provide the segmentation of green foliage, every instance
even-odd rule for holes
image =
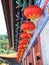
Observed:
[[[15,52],[14,50],[6,49],[4,49],[0,48],[0,54],[11,54]]]
[[[7,44],[9,43],[8,38],[8,36],[6,35],[0,35],[0,48],[6,48]]]
[[[5,47],[8,45],[9,41],[8,40],[8,36],[6,35],[0,35],[0,54],[5,54],[14,53],[14,50],[10,50]]]
[[[14,50],[7,49],[6,46],[8,45],[9,41],[8,40],[8,36],[6,35],[0,35],[0,54],[11,54],[15,52]],[[1,58],[0,59],[0,64],[3,63],[4,60]]]
[[[4,59],[0,58],[0,64],[4,61],[2,60]]]
[[[4,49],[6,49],[6,45],[9,43],[8,40],[8,36],[6,35],[0,35],[0,54],[4,54],[3,53],[5,54],[6,53]],[[0,64],[4,61],[2,60],[4,59],[0,58]]]

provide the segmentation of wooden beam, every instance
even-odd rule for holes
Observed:
[[[14,29],[13,17],[13,9],[12,0],[9,0],[9,4],[10,14],[10,19],[11,23],[10,21],[11,25],[11,29],[12,39],[12,49],[14,49],[14,31],[13,27]]]
[[[6,0],[1,0],[3,9],[5,20],[6,25],[7,29],[7,30],[9,41],[10,46],[12,46],[12,42],[11,37],[12,39],[11,34],[11,30],[10,26],[11,28],[10,22],[10,18],[9,13],[10,15],[9,10],[9,8],[7,2],[6,4]],[[8,0],[7,1],[8,3]],[[8,12],[7,13],[7,11],[8,11]]]

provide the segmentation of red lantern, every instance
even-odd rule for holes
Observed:
[[[21,61],[22,57],[24,53],[24,50],[23,52],[20,48],[17,55],[17,60],[20,61]]]
[[[21,29],[25,32],[29,32],[28,33],[31,31],[35,30],[35,26],[33,22],[25,21],[27,22],[25,22],[21,25]]]
[[[17,56],[21,56],[19,55],[24,54],[25,51],[23,50],[24,51],[19,50]]]
[[[20,56],[22,52],[23,53],[24,53],[25,50],[23,49],[19,49],[18,52],[17,56]],[[22,50],[23,50],[24,51],[22,51]]]
[[[20,45],[19,44],[18,49],[22,49],[26,48],[26,45]]]
[[[27,47],[28,41],[29,40],[20,40],[20,42],[18,48],[18,52],[17,56],[18,60],[22,60],[21,59]]]
[[[19,53],[19,55],[17,56],[17,60],[20,61],[21,61],[21,60],[23,56],[23,52]]]
[[[18,48],[18,52],[21,52],[19,51],[24,52],[27,46],[25,45],[19,45]]]
[[[26,18],[30,19],[34,19],[38,18],[42,15],[43,11],[39,6],[35,5],[30,5],[32,6],[28,6],[24,11],[24,14]]]
[[[20,51],[22,50],[18,51],[18,56],[21,56],[19,55],[24,54],[24,51]]]
[[[23,32],[20,36],[21,39],[29,39],[33,36],[29,33],[27,33]]]
[[[18,62],[20,62],[23,56],[23,53],[19,54],[19,56],[17,58]]]
[[[20,52],[24,52],[26,48],[26,45],[25,47],[19,46],[18,51],[18,52],[22,51]]]
[[[20,39],[19,45],[24,46],[24,47],[28,45],[29,43],[29,41],[27,40],[22,39],[21,41]]]

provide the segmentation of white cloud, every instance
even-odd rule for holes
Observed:
[[[0,1],[0,34],[7,34],[6,26],[4,16],[3,10],[1,2],[1,0]]]

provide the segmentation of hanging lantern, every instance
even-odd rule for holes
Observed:
[[[22,44],[24,45],[19,45],[18,49],[22,49],[26,48],[26,44]]]
[[[24,52],[26,48],[26,46],[19,46],[18,49],[18,53],[19,51]]]
[[[20,56],[22,52],[23,54],[24,52],[24,49],[19,49],[18,52],[17,56]],[[23,51],[22,51],[22,50],[23,50]]]
[[[40,17],[42,15],[43,11],[39,6],[35,5],[30,5],[32,6],[28,6],[24,11],[24,14],[26,18],[30,19],[34,19],[33,20]]]
[[[21,61],[22,58],[24,53],[23,52],[19,53],[19,55],[17,56],[17,60],[20,61]]]
[[[23,56],[24,52],[20,52],[18,56],[17,57],[18,61],[22,61],[21,60]]]
[[[20,36],[21,39],[30,39],[32,36],[32,34],[23,32]]]
[[[18,49],[18,52],[24,52],[25,51],[25,47],[24,49]]]
[[[18,52],[24,52],[26,50],[27,46],[28,45],[22,45],[24,46],[19,45],[18,50]]]
[[[22,55],[20,54],[23,53],[23,55],[26,49],[26,47],[22,47],[24,48],[19,48],[18,51],[18,55]]]
[[[18,52],[21,52],[19,51],[24,52],[26,49],[27,45],[19,45],[18,48]]]
[[[20,40],[20,42],[18,48],[17,60],[20,61],[21,61],[23,55],[26,49],[28,44],[28,40],[25,40],[24,39]]]
[[[20,39],[19,45],[24,46],[24,47],[29,44],[29,41],[27,40],[22,39],[21,41]]]
[[[17,56],[17,60],[20,61],[21,60],[24,53],[24,48],[23,51],[20,49],[19,48]]]
[[[19,55],[24,54],[24,50],[22,51],[23,50],[19,50],[17,56],[21,56]]]
[[[28,33],[34,30],[35,30],[35,24],[33,22],[27,21],[25,22],[21,25],[21,28],[23,31]]]
[[[22,60],[23,54],[22,52],[20,55],[20,56],[17,57],[18,62],[20,62]]]
[[[18,48],[18,53],[21,49],[22,52],[26,50],[24,49],[26,49],[28,44],[28,40],[20,40],[20,42]]]
[[[25,44],[21,44],[18,46],[18,50],[20,49],[24,49],[28,46]]]
[[[18,53],[18,55],[24,54],[24,51],[19,50]]]

